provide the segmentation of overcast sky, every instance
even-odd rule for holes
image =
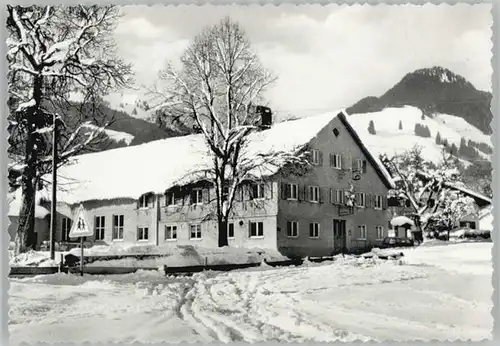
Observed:
[[[445,67],[463,76],[479,89],[491,91],[491,5],[457,5],[393,6],[383,5],[327,6],[311,5],[298,7],[293,5],[269,6],[129,6],[122,8],[125,14],[116,30],[116,38],[120,54],[125,60],[134,64],[135,78],[138,85],[154,83],[158,72],[167,60],[176,61],[191,39],[207,25],[214,24],[227,15],[240,22],[261,59],[264,66],[278,76],[278,81],[266,94],[272,108],[283,113],[302,115],[347,107],[366,96],[379,96],[396,83],[407,73],[416,69],[438,65]],[[129,92],[129,101],[133,101],[135,92]]]

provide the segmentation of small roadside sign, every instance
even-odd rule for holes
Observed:
[[[83,206],[80,206],[76,219],[75,219],[71,229],[69,233],[69,237],[71,238],[91,236],[93,235],[93,231],[90,226],[86,219],[85,214],[85,212]]]

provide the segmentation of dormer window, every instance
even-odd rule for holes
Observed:
[[[142,195],[139,199],[138,204],[139,209],[147,209],[152,207],[153,205],[153,201],[152,194],[144,194],[146,195]]]

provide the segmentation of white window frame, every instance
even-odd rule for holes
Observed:
[[[363,173],[363,161],[365,160],[361,159],[356,159],[356,163],[357,169],[360,173]]]
[[[311,163],[315,165],[319,165],[320,163],[320,151],[316,149],[311,149]]]
[[[380,195],[373,195],[375,196],[375,200],[374,209],[381,210],[382,208],[382,196]]]
[[[191,200],[191,205],[198,205],[203,204],[203,189],[201,188],[193,188],[193,189],[191,192],[191,196],[195,196],[195,201]]]
[[[148,194],[143,194],[139,199],[139,209],[148,209],[152,207],[149,203],[150,197],[149,199],[150,195]]]
[[[382,226],[375,226],[376,232],[376,239],[379,240],[383,240],[384,238],[384,227]]]
[[[319,203],[320,199],[320,191],[319,186],[309,186],[309,202],[315,203]]]
[[[358,239],[361,240],[366,240],[367,238],[367,229],[366,225],[358,225],[357,228],[358,228],[358,232],[359,236]]]
[[[262,221],[250,221],[249,224],[249,238],[263,238],[264,236],[264,225]],[[252,225],[255,225],[255,235],[252,235]]]
[[[202,239],[202,235],[201,224],[190,224],[189,227],[189,239],[192,240],[197,240]],[[195,229],[194,233],[193,232],[193,228],[195,228]],[[193,233],[194,235],[194,237],[193,238]]]
[[[287,221],[287,227],[286,232],[287,232],[286,236],[289,238],[297,238],[299,235],[299,222],[297,221]],[[290,229],[290,234],[289,232]]]
[[[333,168],[339,170],[341,170],[342,166],[342,156],[339,154],[332,154],[333,156]]]
[[[164,235],[165,241],[177,241],[177,225],[165,225],[164,228]],[[175,236],[175,237],[173,236],[174,234]]]
[[[143,242],[149,240],[149,227],[137,227],[137,241]]]
[[[112,241],[123,241],[124,239],[124,215],[122,214],[115,214],[111,217],[113,217],[112,222]],[[115,224],[115,216],[118,220],[118,225]],[[121,224],[120,226],[120,222],[121,220]],[[117,237],[114,236],[117,235]]]
[[[290,195],[285,197],[288,200],[298,200],[298,185],[294,183],[287,183],[288,188],[289,186]]]
[[[228,223],[227,228],[228,233],[227,236],[228,234],[228,239],[232,239],[236,238],[234,236],[234,224],[235,223],[232,222]],[[229,226],[232,226],[232,229],[233,233],[231,237],[230,235],[230,229],[231,227]]]
[[[265,198],[265,184],[263,183],[256,183],[252,185],[252,199],[255,200],[260,200]],[[255,194],[254,196],[254,192],[257,192],[256,196]]]
[[[105,234],[105,216],[95,216],[94,221],[94,239],[97,240],[104,240]],[[100,222],[103,221],[102,223]],[[99,223],[98,221],[99,219]]]
[[[314,222],[309,224],[312,225],[313,225],[313,235],[311,235],[311,227],[310,225],[309,232],[309,238],[314,239],[318,239],[320,236],[320,223]]]
[[[362,196],[362,198],[357,198],[358,202],[362,199],[362,204],[357,203],[356,206],[360,208],[365,208],[366,206],[366,194],[363,192],[357,192],[356,195],[358,196]]]
[[[341,204],[341,205],[345,203],[345,191],[341,189],[337,189],[336,191],[337,199],[337,204]]]

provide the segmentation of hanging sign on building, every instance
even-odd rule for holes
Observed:
[[[90,226],[86,219],[85,215],[85,211],[83,207],[84,206],[80,206],[77,216],[74,220],[72,227],[69,233],[69,237],[73,238],[80,237],[92,236],[93,234],[92,228]]]

